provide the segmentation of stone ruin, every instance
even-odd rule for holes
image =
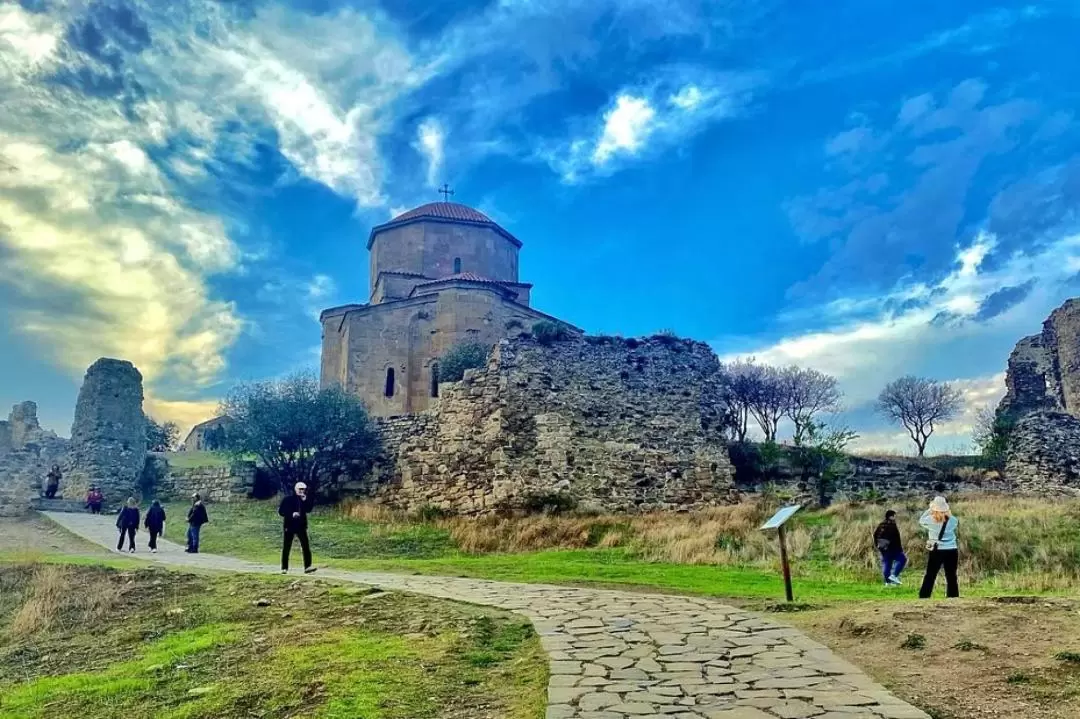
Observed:
[[[87,371],[75,406],[66,490],[83,497],[92,483],[97,483],[110,503],[121,503],[129,496],[138,494],[139,483],[147,457],[146,420],[142,410],[143,394],[141,373],[128,361],[104,358],[93,363]]]
[[[1080,298],[1069,300],[1053,312],[1044,323],[1041,333],[1022,339],[1009,357],[1006,379],[1007,393],[997,409],[997,415],[1012,424],[1006,449],[1005,476],[1020,491],[1073,494],[1080,492]]]
[[[0,517],[21,514],[27,510],[30,499],[39,495],[47,472],[53,464],[63,464],[68,450],[68,442],[41,428],[38,421],[36,403],[27,401],[15,405],[6,421],[0,421]]]
[[[40,500],[46,475],[53,464],[59,464],[63,473],[59,494],[74,504],[80,504],[92,482],[103,488],[108,506],[115,506],[131,495],[137,495],[147,454],[145,420],[142,409],[143,392],[141,374],[130,362],[103,358],[95,362],[87,371],[78,396],[71,440],[63,439],[39,427],[36,403],[26,402],[15,405],[8,420],[0,423],[0,515],[9,516],[25,513]]]

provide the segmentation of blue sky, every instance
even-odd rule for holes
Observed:
[[[36,399],[44,423],[66,435],[81,374],[100,355],[131,359],[144,371],[150,413],[187,424],[206,417],[231,383],[316,365],[320,308],[366,299],[366,235],[395,212],[438,198],[433,189],[446,180],[461,201],[488,213],[524,241],[522,279],[535,283],[534,305],[591,331],[633,336],[665,329],[710,342],[721,356],[752,354],[764,361],[810,365],[837,375],[848,398],[843,420],[862,432],[862,446],[902,447],[903,437],[873,417],[868,405],[886,381],[909,372],[960,383],[968,410],[934,440],[938,451],[965,446],[974,409],[997,402],[1007,355],[1018,338],[1036,332],[1049,311],[1080,289],[1080,134],[1077,126],[1080,14],[1075,4],[840,2],[827,4],[685,0],[427,0],[258,2],[5,0],[0,9],[0,403]]]

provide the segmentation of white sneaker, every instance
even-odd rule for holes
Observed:
[[[288,574],[288,570],[284,569],[283,569],[279,572],[283,575],[284,575]]]
[[[153,549],[151,549],[151,553],[154,554],[158,553],[156,548]]]
[[[133,548],[130,548],[129,551],[129,553],[134,553],[137,551]]]
[[[897,585],[895,586],[903,585],[901,581],[898,577],[894,575],[889,577],[888,582],[892,585]]]

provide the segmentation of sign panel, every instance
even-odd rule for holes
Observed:
[[[761,526],[760,530],[777,529],[792,517],[795,513],[801,509],[801,505],[791,505],[779,509],[766,523]]]

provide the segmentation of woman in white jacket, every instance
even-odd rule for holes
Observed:
[[[946,597],[959,597],[959,592],[957,576],[958,558],[957,530],[959,522],[957,518],[953,517],[946,499],[941,496],[936,496],[927,510],[921,517],[918,523],[928,531],[928,558],[925,576],[919,594],[920,598],[931,598],[938,572],[943,568],[946,578]]]

